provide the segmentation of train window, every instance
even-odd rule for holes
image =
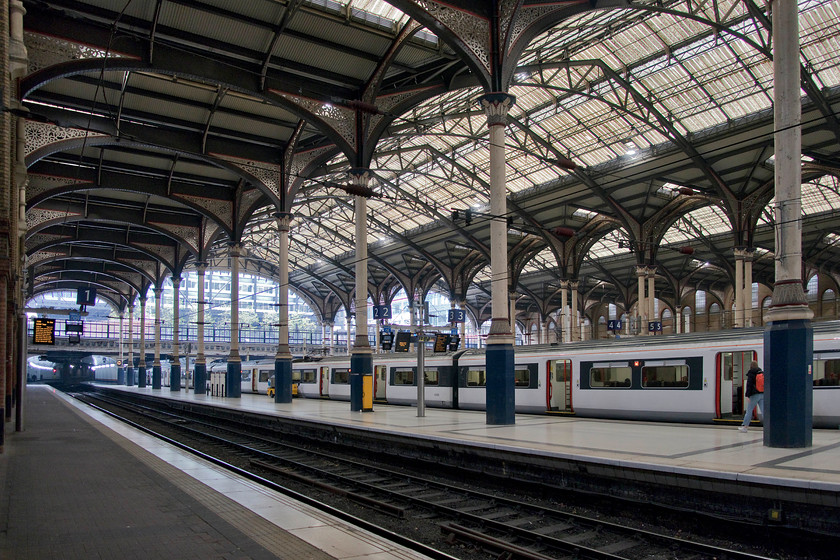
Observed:
[[[668,365],[647,366],[642,369],[642,386],[648,388],[681,388],[688,387],[688,366],[684,364]]]
[[[439,371],[435,368],[426,368],[424,372],[424,385],[430,385],[437,386],[439,383]]]
[[[840,359],[836,358],[824,359],[815,358],[813,362],[813,384],[816,386],[836,386],[840,385]]]
[[[392,372],[393,374],[393,385],[414,385],[414,370],[411,368],[393,368]]]
[[[335,384],[349,384],[350,368],[337,368],[333,370],[332,383]]]
[[[526,366],[524,367],[516,367],[514,372],[515,378],[515,387],[530,387],[530,369]]]
[[[567,382],[571,380],[571,360],[555,360],[550,362],[549,366],[553,374],[553,380],[556,382]]]
[[[243,382],[249,382],[251,379],[251,374],[250,370],[245,370],[241,371],[241,378]]]
[[[292,382],[301,382],[302,377],[301,372],[300,370],[293,370],[292,373]],[[314,379],[313,377],[313,381],[314,383]]]
[[[486,386],[486,373],[485,369],[468,369],[466,377],[466,385],[469,387],[475,387],[479,386],[482,387]]]
[[[314,368],[309,368],[305,369],[297,370],[299,378],[302,383],[316,383],[317,379],[317,370]]]
[[[631,386],[632,371],[629,366],[608,366],[606,367],[593,367],[590,371],[590,387],[615,387],[622,388]]]
[[[266,382],[273,376],[274,372],[274,370],[269,370],[265,369],[259,371],[259,382]]]

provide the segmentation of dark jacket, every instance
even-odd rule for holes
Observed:
[[[746,389],[745,394],[746,397],[749,397],[760,392],[756,389],[756,377],[758,373],[762,372],[762,368],[751,368],[747,373]]]

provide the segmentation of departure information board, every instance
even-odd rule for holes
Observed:
[[[55,319],[36,318],[34,321],[34,328],[33,343],[38,344],[55,345]]]

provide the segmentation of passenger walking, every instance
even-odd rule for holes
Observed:
[[[753,412],[758,406],[760,419],[763,421],[764,400],[763,383],[757,384],[757,378],[759,374],[764,375],[764,373],[761,369],[756,361],[752,361],[749,369],[747,373],[745,395],[748,399],[748,403],[742,424],[738,429],[741,432],[748,432],[747,428],[752,418]]]

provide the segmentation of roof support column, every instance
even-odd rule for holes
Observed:
[[[808,307],[802,283],[801,202],[801,134],[800,61],[798,9],[796,0],[772,0],[774,85],[775,151],[775,221],[776,243],[775,279],[771,305],[767,313],[768,324],[764,334],[764,367],[766,372],[764,445],[771,447],[811,447],[812,441],[813,382],[810,368],[813,351],[812,313]]]
[[[507,297],[508,277],[506,180],[505,175],[505,134],[508,110],[515,104],[515,96],[502,92],[484,94],[479,100],[487,116],[489,132],[490,194],[491,311],[492,317],[487,341],[486,362],[487,377],[486,388],[486,423],[500,425],[515,423],[514,338],[512,328],[514,318],[510,316]]]
[[[147,299],[144,294],[140,299],[140,346],[138,368],[138,387],[146,387],[147,383],[147,368],[145,358],[146,354],[145,349],[145,334],[146,312],[146,305]]]
[[[743,299],[744,295],[744,247],[736,247],[734,251],[735,265],[734,305],[734,313],[733,328],[739,328],[744,326],[744,320],[743,315],[744,307],[744,303]]]
[[[561,329],[562,341],[567,344],[570,340],[570,328],[568,306],[568,280],[560,280],[561,292]]]
[[[120,310],[119,317],[120,322],[119,325],[119,365],[117,369],[117,384],[121,385],[125,385],[125,376],[124,345],[124,310]]]
[[[230,346],[225,383],[226,396],[230,398],[241,398],[241,360],[239,350],[239,279],[241,247],[238,243],[230,246],[229,253],[231,264],[231,279],[230,302],[231,306],[230,327]]]
[[[154,291],[155,297],[155,347],[152,380],[152,389],[161,389],[162,383],[162,370],[160,358],[161,348],[161,300],[163,291],[162,287],[155,287]]]
[[[194,390],[195,394],[206,394],[207,377],[206,374],[206,362],[204,342],[205,294],[205,287],[206,263],[198,263],[196,267],[198,284],[197,289],[197,352],[194,370]]]
[[[350,394],[351,411],[372,411],[373,366],[372,359],[372,350],[369,342],[367,316],[368,255],[367,250],[367,199],[362,196],[355,196],[355,259],[355,307],[356,333],[351,355]],[[350,180],[354,186],[367,188],[370,181],[369,169],[355,168],[350,170]]]
[[[130,386],[135,383],[134,378],[134,336],[133,332],[134,304],[132,303],[129,307],[128,335],[129,339],[128,350],[128,355],[126,373],[126,385]]]
[[[278,319],[278,345],[275,357],[275,373],[274,377],[275,403],[292,403],[292,356],[289,346],[289,323],[288,305],[289,263],[288,255],[289,243],[289,233],[292,219],[292,215],[287,213],[281,213],[276,215],[278,234],[279,252]]]
[[[326,355],[333,355],[333,345],[332,326],[332,322],[322,321],[322,344],[323,348],[326,352]]]
[[[571,341],[582,340],[581,331],[581,321],[579,317],[578,306],[578,289],[579,283],[576,281],[571,281],[570,286],[571,304],[572,336]]]
[[[753,321],[752,274],[752,266],[754,250],[745,249],[744,256],[744,286],[743,290],[744,314],[744,327],[753,327]]]
[[[179,347],[179,297],[181,278],[173,276],[172,280],[173,290],[173,330],[172,353],[170,363],[170,392],[180,392],[181,369]]]
[[[638,328],[637,335],[641,336],[643,332],[642,326],[646,321],[646,317],[647,309],[645,295],[645,286],[646,266],[637,266],[635,270],[637,277],[637,305],[636,312]]]
[[[656,267],[648,266],[646,272],[648,287],[647,304],[648,302],[648,316],[650,321],[657,321],[658,317],[656,313],[655,300],[655,277]],[[655,335],[655,331],[650,331],[649,335]]]

